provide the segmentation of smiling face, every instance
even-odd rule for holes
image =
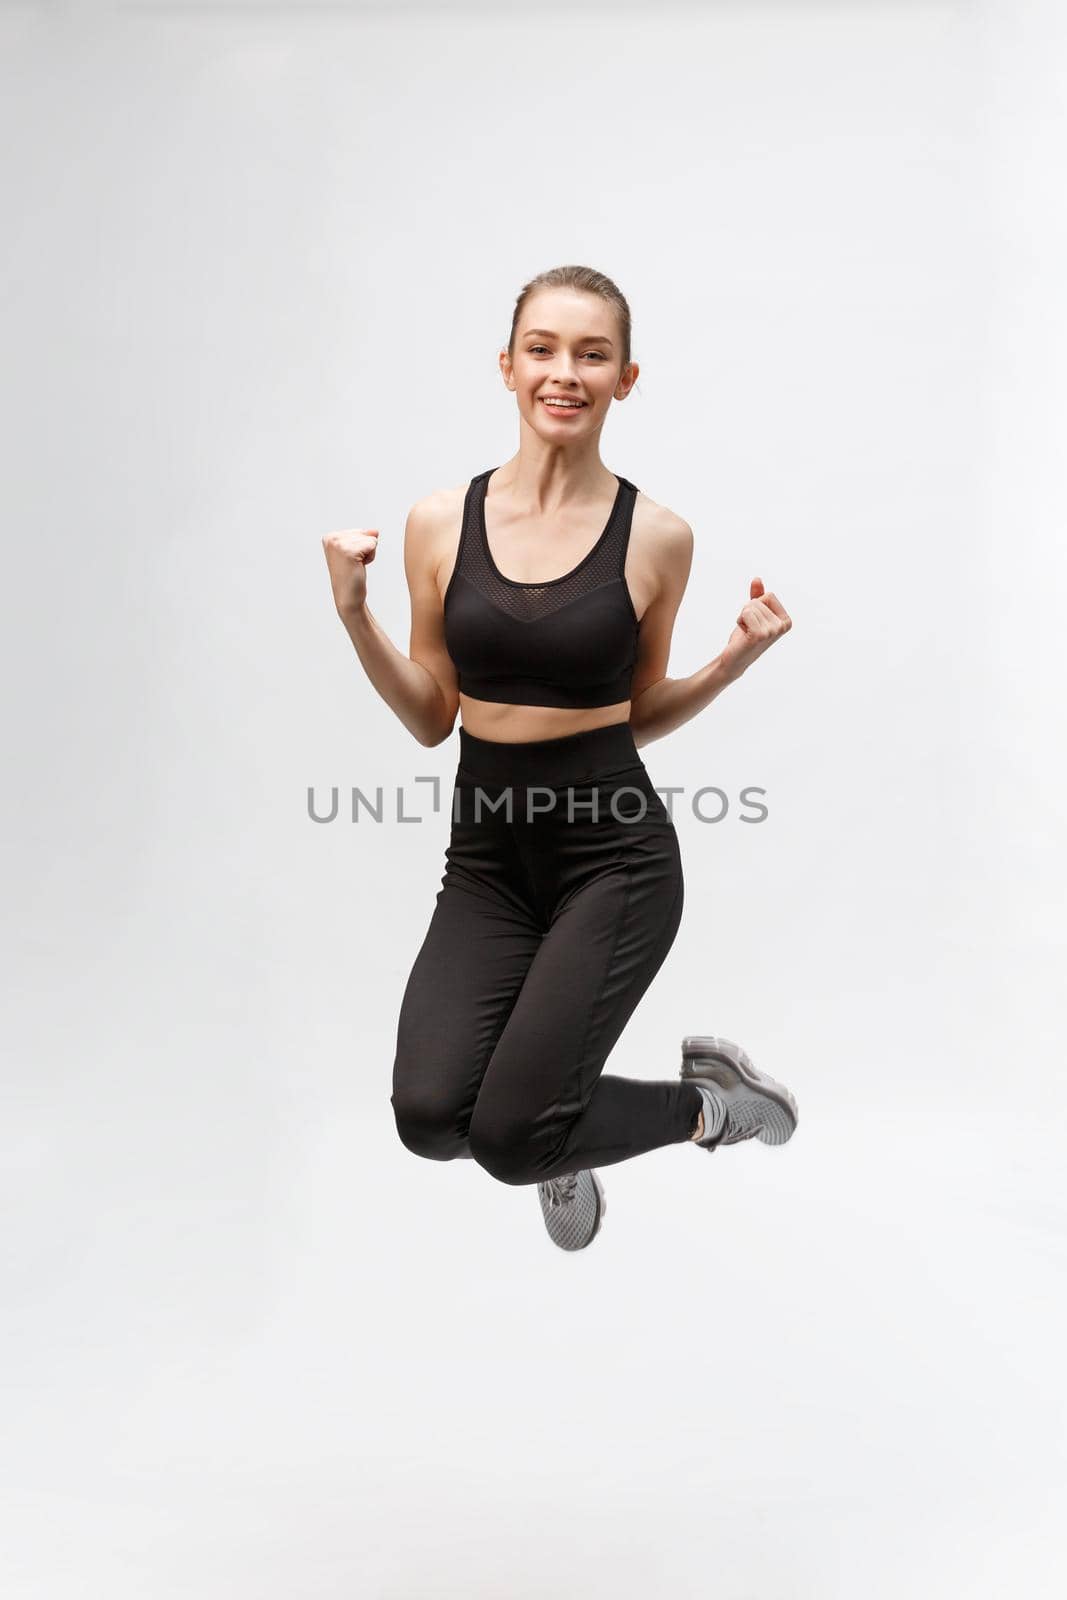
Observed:
[[[621,370],[622,350],[618,319],[610,303],[598,295],[568,288],[548,288],[532,294],[523,308],[516,331],[512,356],[505,350],[500,353],[500,367],[508,388],[515,392],[521,416],[543,437],[559,443],[568,434],[600,429],[613,398],[623,399],[635,382],[638,370],[634,362]],[[553,401],[576,403],[554,405]]]

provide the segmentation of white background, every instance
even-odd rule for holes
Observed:
[[[18,1600],[338,1600],[343,1597],[836,1600],[1062,1594],[1065,1443],[1063,949],[1064,107],[1067,19],[1055,0],[965,4],[496,5],[459,9],[168,3],[7,5],[2,14],[5,821],[8,1010],[0,1148],[4,1253],[0,1574]],[[610,1071],[673,1078],[683,1032],[725,1032],[797,1093],[801,1127],[787,1148],[667,1149],[603,1170],[610,1212],[592,1249],[566,1256],[546,1238],[534,1190],[500,1185],[472,1162],[421,1162],[398,1142],[389,1102],[396,1011],[439,886],[448,827],[414,777],[453,774],[459,738],[422,750],[372,689],[333,610],[320,537],[335,527],[379,527],[370,606],[395,643],[408,646],[402,527],[413,500],[509,459],[518,416],[496,368],[517,292],[536,271],[570,261],[607,271],[631,300],[639,383],[602,434],[603,460],[692,523],[697,547],[669,670],[683,677],[717,654],[757,572],[790,608],[794,630],[695,721],[641,753],[658,785],[766,787],[767,822],[706,824],[678,809],[687,901],[677,942],[611,1058]],[[309,821],[306,792],[401,787],[420,825]]]

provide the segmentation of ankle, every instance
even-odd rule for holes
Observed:
[[[711,1088],[699,1083],[698,1087],[702,1103],[697,1130],[691,1137],[694,1142],[717,1141],[722,1134],[726,1124],[726,1108],[724,1100]]]

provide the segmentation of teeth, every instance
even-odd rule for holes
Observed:
[[[581,402],[554,400],[550,400],[546,399],[543,403],[550,406],[570,408],[580,408],[585,403]]]

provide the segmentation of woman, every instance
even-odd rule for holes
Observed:
[[[753,1137],[774,1145],[791,1137],[798,1116],[794,1098],[727,1039],[686,1036],[679,1081],[653,1082],[603,1074],[606,1059],[674,941],[683,908],[683,877],[675,828],[637,751],[692,718],[792,626],[785,609],[757,578],[721,655],[686,679],[666,678],[673,625],[690,571],[694,535],[687,523],[605,467],[598,450],[610,403],[627,397],[640,371],[630,354],[630,308],[614,282],[589,268],[566,266],[543,273],[522,288],[499,368],[519,410],[519,450],[505,465],[417,502],[406,521],[404,557],[412,614],[409,655],[394,647],[366,606],[366,567],[375,559],[377,529],[348,530],[323,539],[337,609],[372,684],[423,746],[441,744],[462,712],[449,846],[435,910],[406,985],[398,1023],[391,1101],[400,1139],[413,1153],[440,1161],[469,1155],[505,1184],[536,1184],[549,1236],[564,1250],[585,1248],[598,1233],[606,1202],[596,1168],[669,1144],[692,1141],[707,1149]]]

